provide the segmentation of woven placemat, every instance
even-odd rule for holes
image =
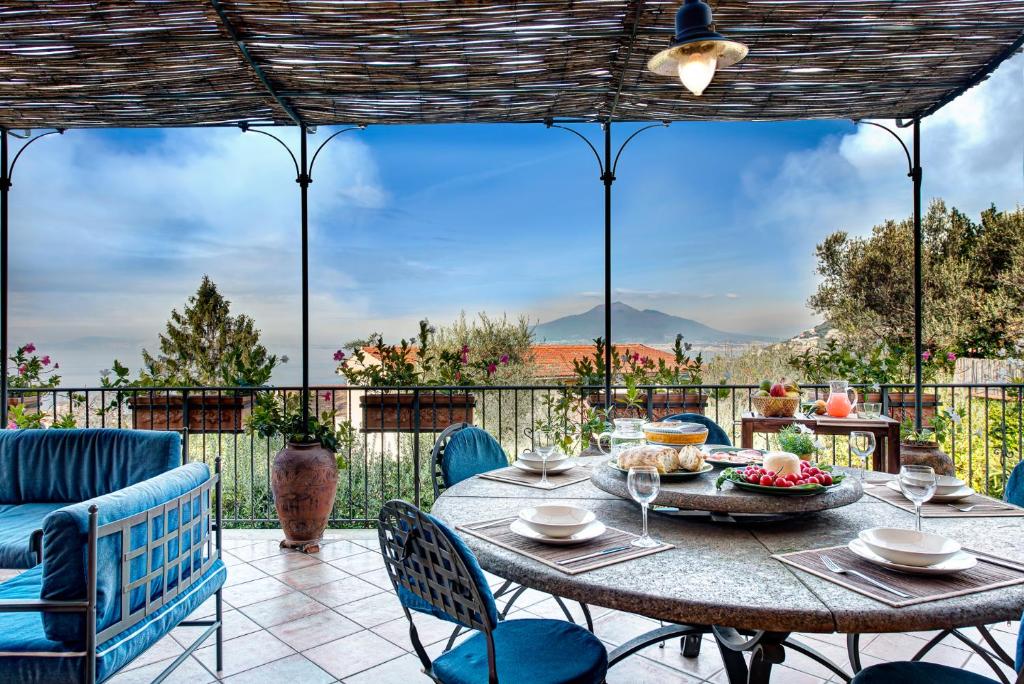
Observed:
[[[545,490],[552,490],[587,480],[591,477],[589,471],[583,466],[576,466],[565,471],[557,473],[548,473],[548,485],[541,484],[542,473],[527,471],[514,466],[510,466],[480,474],[478,477],[501,482]]]
[[[883,568],[858,557],[844,545],[776,555],[779,561],[896,608],[982,592],[1017,584],[1024,583],[1024,566],[968,549],[964,550],[978,557],[978,564],[970,569],[949,575],[909,575]],[[910,595],[914,598],[905,599],[889,593],[854,575],[833,573],[824,566],[820,555],[826,555],[841,567],[859,572]]]
[[[945,502],[925,502],[922,506],[922,518],[962,518],[985,517],[1024,517],[1024,509],[1002,501],[978,494],[973,494],[968,497],[952,503],[958,506],[976,505],[980,507],[968,512],[959,511]],[[915,513],[914,505],[900,492],[893,490],[885,482],[864,488],[864,493],[910,513]]]
[[[459,531],[482,539],[535,560],[566,574],[574,575],[664,551],[675,547],[663,541],[659,546],[651,548],[635,547],[631,545],[638,535],[608,526],[603,534],[591,541],[579,544],[560,546],[545,544],[522,537],[511,531],[509,526],[518,516],[506,517],[457,526]]]

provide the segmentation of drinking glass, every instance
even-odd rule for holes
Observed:
[[[937,483],[935,473],[932,467],[920,465],[905,465],[901,467],[898,480],[902,494],[913,503],[916,511],[916,530],[921,532],[921,508],[923,503],[931,499],[935,492]]]
[[[859,414],[859,417],[870,420],[877,419],[881,416],[882,407],[881,403],[875,402],[863,402],[861,405],[861,410]]]
[[[539,484],[548,485],[547,468],[547,461],[554,453],[557,448],[556,445],[547,444],[542,446],[537,446],[536,451],[541,458],[542,464],[542,478]]]
[[[641,505],[643,523],[641,536],[633,541],[632,545],[644,548],[651,548],[657,546],[661,543],[653,539],[648,534],[648,523],[647,518],[648,506],[656,497],[660,489],[660,478],[657,468],[649,466],[636,466],[629,469],[627,481],[628,490],[632,498]]]
[[[866,431],[852,431],[849,437],[849,450],[859,456],[862,462],[860,469],[861,476],[859,479],[864,480],[866,472],[868,468],[869,459],[875,450],[876,446],[876,439],[874,433]]]

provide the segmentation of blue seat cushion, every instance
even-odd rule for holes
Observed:
[[[597,637],[582,627],[566,621],[541,619],[524,619],[502,621],[493,632],[498,680],[503,684],[596,684],[603,681],[608,667],[607,651]],[[485,634],[478,632],[462,644],[438,657],[433,663],[433,673],[443,684],[477,684],[488,681],[488,660]]]
[[[1014,505],[1024,507],[1024,460],[1015,466],[1008,479],[1004,491],[1004,500]]]
[[[30,429],[0,431],[0,504],[7,503],[79,502],[118,490],[168,471],[181,464],[181,442],[178,433],[111,429],[79,429],[67,430]]]
[[[82,654],[78,648],[48,639],[44,633],[41,613],[0,613],[0,684],[80,684],[84,667]],[[228,571],[221,561],[217,560],[204,575],[150,616],[98,646],[98,682],[106,680],[169,632],[223,585]],[[0,584],[0,601],[12,599],[39,599],[42,585],[42,567],[38,566]]]
[[[732,443],[725,430],[714,421],[707,417],[701,414],[689,413],[682,413],[666,417],[664,420],[669,421],[690,422],[702,424],[708,428],[707,444],[731,446]]]
[[[446,487],[450,487],[478,474],[505,467],[509,465],[508,459],[499,443],[487,431],[474,427],[468,427],[455,433],[444,448],[441,464],[442,477]]]
[[[203,463],[191,463],[142,482],[94,499],[63,507],[47,516],[43,524],[43,550],[44,558],[41,597],[50,600],[80,600],[86,597],[88,527],[90,506],[97,505],[99,526],[130,518],[157,506],[176,503],[179,497],[210,480],[209,468]],[[97,600],[98,630],[102,631],[121,617],[122,534],[116,533],[100,537],[97,550],[98,572]],[[159,539],[180,528],[178,522],[188,522],[201,515],[204,521],[196,528],[196,534],[202,535],[206,532],[210,506],[209,496],[186,499],[180,509],[172,507],[148,520],[143,516],[131,523],[127,553],[145,546],[147,539]],[[82,615],[47,613],[42,619],[47,638],[70,643],[79,643],[84,633]],[[171,535],[166,546],[166,554],[177,561],[167,575],[168,590],[178,586],[179,574],[183,584],[192,579],[199,569],[199,552],[179,555],[179,535]],[[145,552],[130,562],[130,579],[134,581],[162,565],[165,553],[164,545],[155,546],[148,559]],[[132,611],[145,604],[147,591],[151,599],[163,594],[163,574],[158,574],[148,586],[142,585],[133,590],[131,597]],[[194,546],[190,529],[181,534],[180,543],[184,550]]]
[[[894,662],[875,665],[863,670],[852,680],[852,684],[995,684],[995,680],[962,669],[926,662]]]
[[[48,514],[64,505],[60,503],[32,503],[17,505],[0,505],[0,568],[11,569],[26,569],[35,566],[38,562],[36,551],[32,547],[32,535],[37,532],[41,535],[43,520]]]

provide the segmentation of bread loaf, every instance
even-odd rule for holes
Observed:
[[[619,468],[626,470],[632,467],[643,466],[653,466],[662,474],[674,471],[679,469],[679,458],[677,450],[671,447],[660,446],[647,444],[630,447],[619,453],[617,461]]]
[[[705,456],[700,447],[689,445],[681,448],[678,453],[679,465],[680,469],[685,471],[696,472],[701,470],[704,466]]]

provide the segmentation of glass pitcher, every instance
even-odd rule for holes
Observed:
[[[610,432],[603,432],[598,437],[598,447],[602,454],[610,455],[616,458],[622,450],[635,446],[645,444],[646,440],[642,427],[647,421],[643,419],[627,418],[613,419],[614,430]],[[610,439],[610,451],[605,451],[600,442],[606,438]]]
[[[830,389],[829,395],[826,401],[826,412],[829,416],[837,418],[845,418],[851,414],[857,404],[858,398],[856,390],[850,387],[848,381],[842,380],[833,380],[828,382]]]

